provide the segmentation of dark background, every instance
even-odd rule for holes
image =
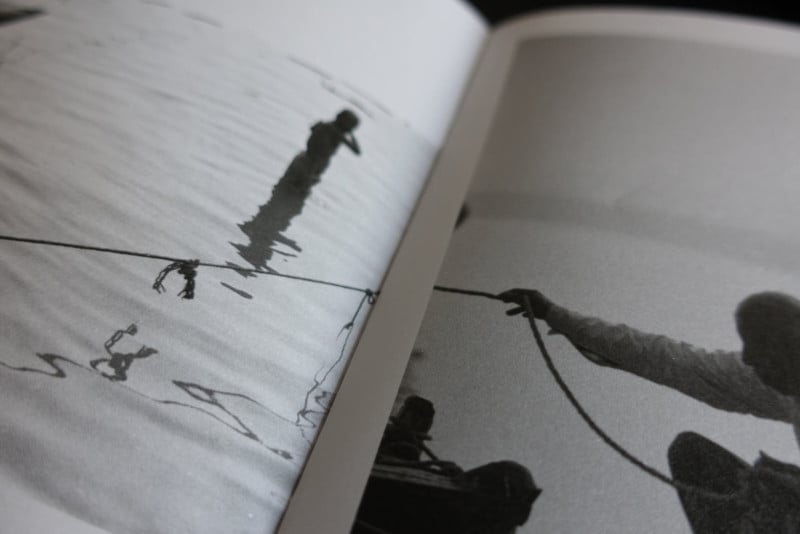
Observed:
[[[765,20],[776,21],[800,26],[800,9],[791,2],[775,2],[757,1],[743,2],[703,1],[655,1],[645,2],[595,1],[545,0],[503,0],[499,1],[483,0],[468,0],[486,19],[493,23],[501,22],[516,15],[562,7],[640,7],[673,8],[701,12],[723,13],[753,17]]]

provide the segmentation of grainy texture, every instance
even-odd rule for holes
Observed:
[[[248,242],[238,225],[256,215],[291,162],[304,149],[313,123],[332,120],[341,109],[352,109],[361,121],[354,133],[361,146],[361,156],[340,148],[277,242],[266,267],[276,272],[377,289],[416,199],[435,149],[357,89],[277,47],[229,32],[209,15],[172,9],[167,1],[98,2],[89,1],[50,4],[45,15],[0,28],[0,233],[251,267],[232,244]],[[0,404],[0,484],[14,484],[75,516],[116,532],[266,532],[279,518],[368,309],[363,295],[336,287],[271,276],[244,277],[233,270],[204,268],[175,270],[163,280],[165,293],[153,291],[154,278],[170,262],[24,243],[1,242],[0,247]],[[176,296],[190,278],[195,285],[192,301]]]

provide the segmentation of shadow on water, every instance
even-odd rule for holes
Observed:
[[[111,350],[115,344],[121,340],[125,334],[132,336],[137,333],[137,328],[135,324],[131,324],[126,330],[118,330],[104,343],[104,347],[110,358],[99,358],[90,361],[90,366],[107,378],[112,381],[125,381],[127,378],[127,372],[135,359],[142,359],[158,352],[154,349],[143,345],[136,353],[123,353]],[[98,370],[99,364],[105,364],[112,372],[111,374]]]
[[[299,426],[292,421],[281,416],[251,397],[240,393],[215,389],[195,383],[179,380],[170,380],[171,384],[177,388],[186,396],[202,404],[196,405],[180,400],[155,398],[124,383],[127,379],[127,373],[134,360],[149,357],[159,351],[144,345],[136,352],[123,353],[111,349],[126,336],[135,336],[138,330],[136,324],[131,324],[127,329],[116,331],[104,344],[104,348],[109,357],[90,360],[90,368],[70,358],[56,354],[36,353],[36,357],[48,366],[44,369],[25,366],[15,366],[0,360],[0,367],[13,371],[38,374],[60,379],[70,377],[61,362],[103,378],[137,396],[158,404],[178,407],[195,411],[215,420],[237,434],[255,442],[270,452],[286,460],[293,460],[292,454],[288,451],[269,445],[230,408],[221,400],[225,398],[238,399],[288,423]],[[101,371],[101,366],[111,369],[111,373]]]
[[[294,218],[301,213],[315,185],[319,183],[333,156],[342,143],[358,156],[361,149],[351,131],[358,125],[359,119],[352,111],[345,109],[339,113],[332,122],[318,122],[311,127],[311,132],[306,144],[306,149],[295,156],[278,182],[273,188],[271,197],[252,218],[238,225],[240,229],[250,240],[247,244],[231,243],[237,251],[240,257],[256,269],[271,272],[277,272],[268,265],[274,254],[294,257],[303,250],[295,241],[287,237],[285,233]],[[236,271],[243,276],[253,275],[244,269]],[[278,249],[279,244],[293,252]],[[238,265],[228,263],[234,267]]]
[[[299,428],[304,438],[310,443],[312,438],[306,434],[306,428],[316,429],[324,418],[333,399],[334,393],[323,388],[329,376],[345,359],[345,352],[354,329],[355,323],[365,304],[373,304],[376,296],[371,292],[366,292],[362,297],[350,321],[342,327],[340,334],[345,333],[338,358],[331,364],[324,366],[314,376],[312,385],[306,392],[303,407],[297,412],[294,424]]]

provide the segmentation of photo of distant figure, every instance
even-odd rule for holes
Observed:
[[[53,1],[41,12],[0,6],[0,289],[2,293],[0,375],[0,487],[33,504],[115,533],[261,533],[275,531],[330,405],[424,183],[439,145],[415,129],[406,114],[382,105],[386,95],[373,95],[335,65],[293,48],[270,32],[243,30],[260,26],[251,14],[271,12],[271,6],[234,0],[223,5],[196,1]],[[28,507],[11,505],[16,515],[29,514]]]
[[[295,156],[284,174],[272,190],[272,195],[267,203],[259,207],[258,213],[251,219],[239,225],[240,230],[250,238],[249,245],[233,244],[240,256],[256,269],[271,270],[268,264],[273,253],[282,253],[274,247],[280,243],[298,254],[302,249],[296,242],[284,234],[295,217],[301,214],[314,186],[319,183],[332,158],[340,146],[344,145],[355,155],[361,155],[361,150],[352,131],[358,126],[359,120],[354,112],[346,109],[339,113],[333,121],[316,123],[311,128],[311,133],[306,144],[306,150]]]

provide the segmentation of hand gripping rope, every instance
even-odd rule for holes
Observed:
[[[583,407],[565,382],[557,369],[551,356],[545,345],[535,319],[529,297],[525,296],[523,303],[530,328],[540,353],[551,375],[563,393],[583,420],[602,441],[629,462],[647,474],[664,483],[678,490],[690,492],[697,496],[722,501],[732,500],[737,498],[736,494],[725,495],[682,483],[670,477],[645,463],[629,452],[606,433],[592,418]],[[455,293],[471,296],[477,296],[500,301],[499,296],[487,292],[470,290],[441,286],[434,286],[436,291]]]

